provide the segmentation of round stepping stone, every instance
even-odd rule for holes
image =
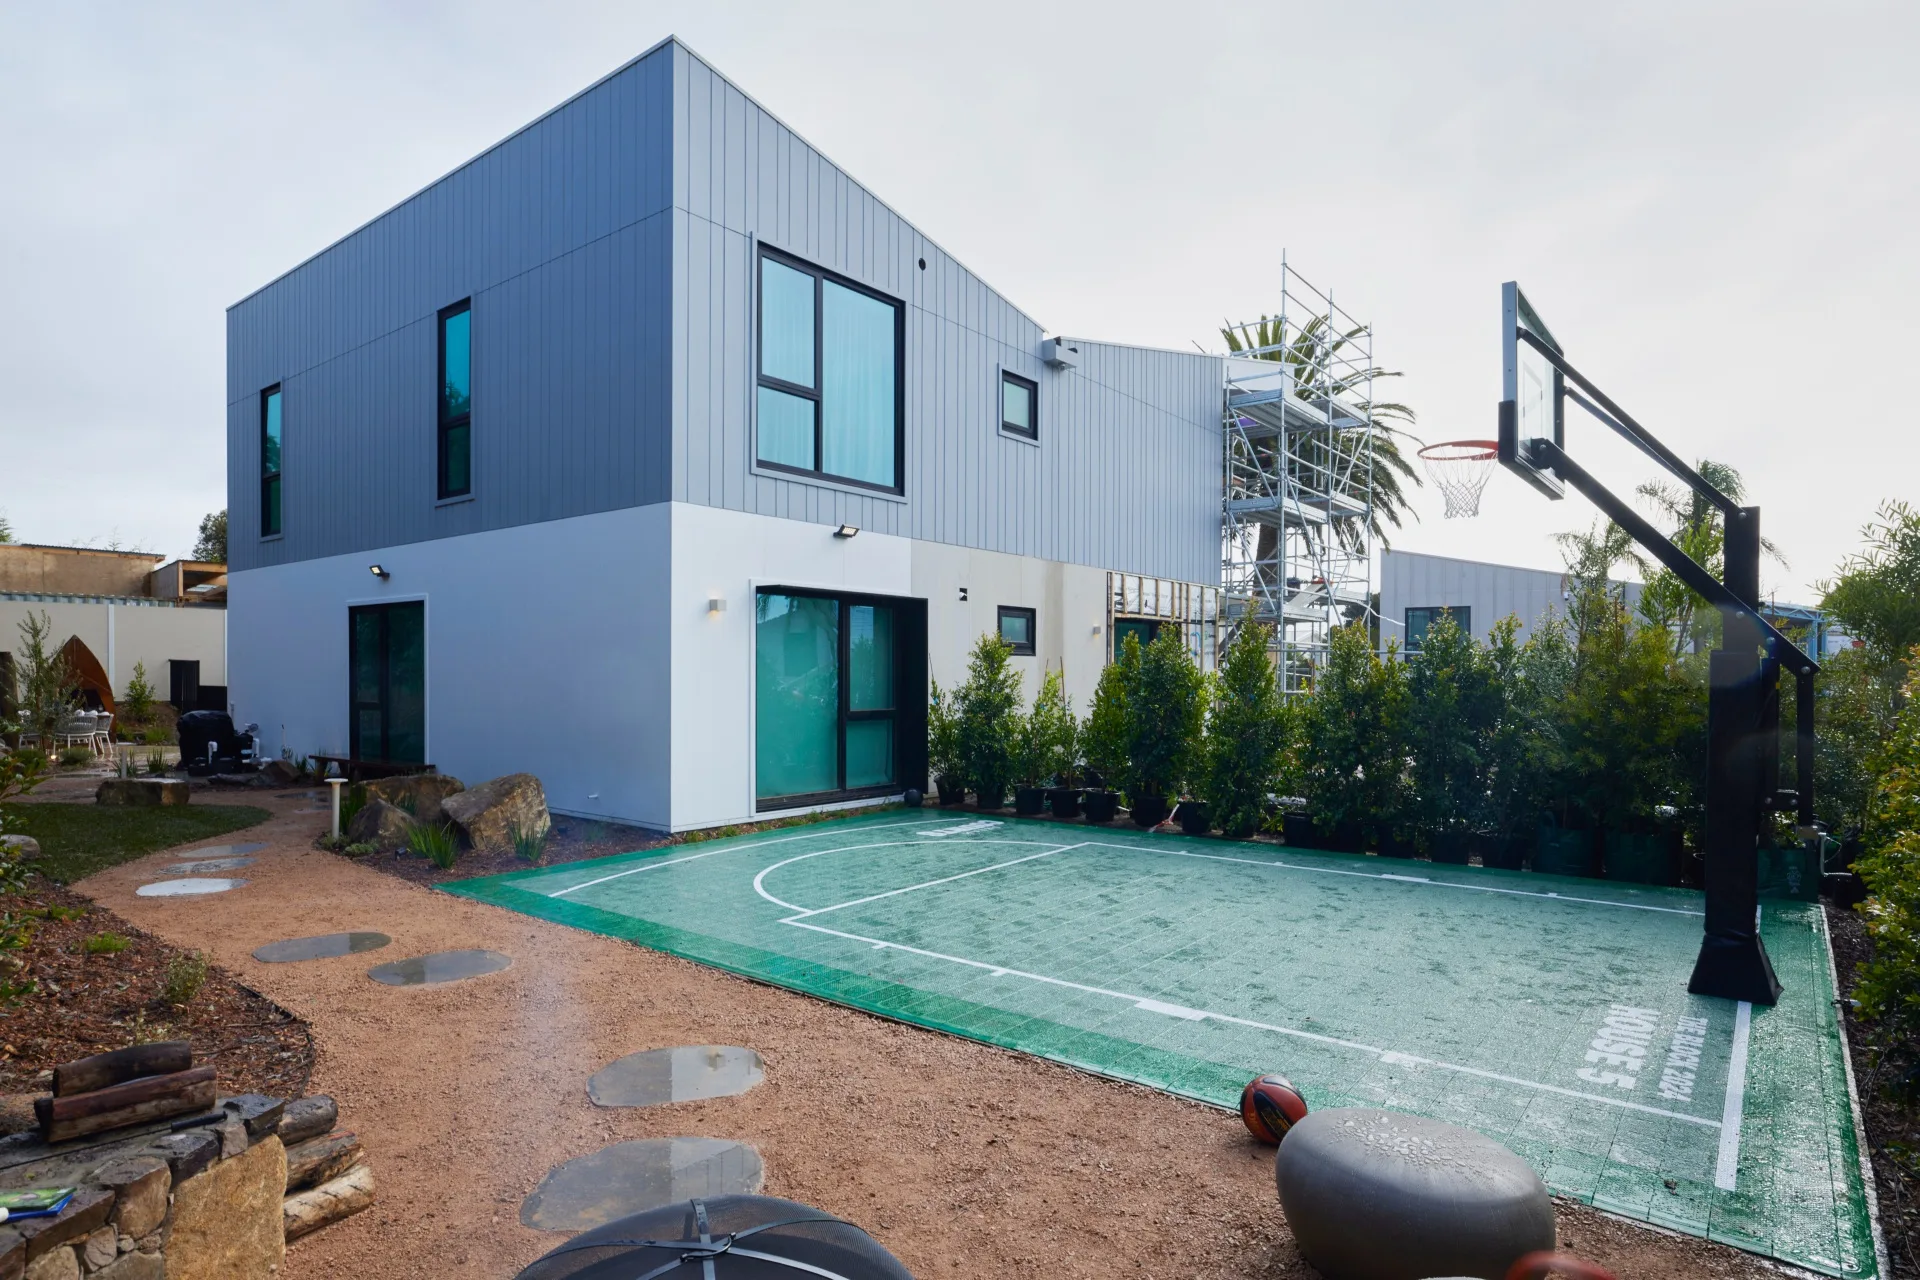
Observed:
[[[764,1080],[763,1060],[753,1050],[732,1046],[699,1045],[668,1048],[635,1053],[616,1060],[593,1075],[588,1085],[591,1102],[600,1107],[640,1107],[743,1094]]]
[[[222,893],[247,884],[246,879],[214,878],[181,878],[151,883],[137,888],[135,895],[145,897],[194,896]]]
[[[1296,1124],[1281,1142],[1274,1169],[1280,1204],[1303,1258],[1330,1280],[1410,1280],[1434,1276],[1503,1276],[1518,1256],[1556,1246],[1555,1223],[1547,1189],[1525,1161],[1500,1144],[1473,1131],[1426,1118],[1367,1108],[1315,1111]]]
[[[369,931],[336,933],[277,941],[259,947],[251,953],[255,959],[267,963],[284,963],[338,957],[383,948],[391,943],[390,937],[382,933]]]
[[[195,858],[221,858],[255,853],[268,847],[265,842],[250,842],[245,843],[210,846],[189,851],[189,855]]]
[[[629,1215],[692,1199],[757,1193],[763,1182],[762,1161],[751,1145],[709,1138],[680,1137],[621,1142],[554,1167],[523,1203],[520,1216],[523,1225],[545,1231],[578,1232],[595,1228]]]
[[[178,863],[167,866],[164,870],[175,873],[193,874],[237,869],[255,863],[255,859],[250,856],[216,858]]]
[[[368,971],[368,976],[377,982],[395,986],[432,984],[453,981],[503,970],[512,963],[511,957],[482,948],[439,952],[380,965]]]

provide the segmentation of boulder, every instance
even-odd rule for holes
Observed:
[[[371,797],[356,814],[347,828],[346,835],[349,844],[369,844],[379,851],[391,851],[406,848],[415,822],[411,815],[382,799]]]
[[[168,1164],[163,1159],[143,1155],[108,1166],[95,1174],[95,1182],[118,1193],[112,1221],[116,1236],[142,1237],[157,1229],[166,1218],[172,1181]]]
[[[264,1277],[277,1272],[284,1262],[285,1240],[281,1206],[286,1179],[286,1152],[276,1136],[268,1135],[243,1153],[220,1162],[177,1187],[166,1247],[166,1274],[170,1280],[225,1280],[232,1277]]]
[[[283,760],[270,760],[261,766],[259,775],[277,786],[289,786],[299,781],[300,775],[298,771],[290,762]]]
[[[525,773],[517,773],[491,780],[448,797],[443,804],[444,814],[459,827],[472,847],[483,852],[513,852],[513,830],[532,835],[545,835],[552,825],[538,777]]]
[[[34,838],[20,834],[0,835],[0,850],[4,850],[22,861],[30,861],[39,857],[41,852],[39,844]]]
[[[467,789],[459,779],[447,775],[419,774],[377,780],[364,784],[364,790],[370,798],[377,797],[410,812],[417,821],[432,824],[444,822],[443,802],[449,797]]]
[[[96,804],[104,806],[129,807],[147,807],[185,805],[189,803],[190,789],[185,780],[156,778],[110,778],[101,782],[96,793]]]

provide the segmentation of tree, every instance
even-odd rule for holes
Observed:
[[[1071,709],[1071,701],[1065,696],[1062,673],[1056,669],[1045,673],[1031,710],[1019,717],[1016,746],[1016,780],[1027,786],[1041,786],[1070,772],[1075,762],[1078,726]]]
[[[963,762],[959,750],[957,718],[953,695],[943,693],[935,679],[931,684],[928,712],[928,742],[929,770],[936,784],[942,781],[964,788]]]
[[[64,654],[51,646],[52,622],[44,611],[37,616],[30,613],[19,623],[20,646],[16,651],[16,677],[19,687],[19,704],[24,726],[40,735],[42,744],[49,742],[58,723],[69,713],[78,684]]]
[[[127,723],[136,725],[145,724],[151,715],[157,698],[156,691],[150,682],[143,661],[136,661],[132,676],[120,701],[120,710]]]
[[[1204,680],[1177,627],[1164,625],[1142,654],[1138,673],[1129,695],[1128,751],[1132,784],[1141,794],[1165,799],[1177,797],[1193,774],[1204,721]]]
[[[1404,665],[1391,653],[1384,658],[1373,649],[1364,627],[1351,623],[1332,632],[1327,661],[1319,674],[1302,717],[1300,733],[1308,748],[1301,753],[1299,774],[1314,823],[1326,830],[1348,824],[1391,826],[1402,819],[1407,754],[1404,743],[1406,688]]]
[[[1105,787],[1124,792],[1132,788],[1129,760],[1129,708],[1131,691],[1137,679],[1142,659],[1142,648],[1136,635],[1129,633],[1124,638],[1114,660],[1102,670],[1087,721],[1081,733],[1082,753],[1087,765]]]
[[[1013,647],[994,633],[983,633],[970,654],[967,679],[957,692],[957,738],[961,758],[968,780],[982,803],[1002,804],[1014,772],[1014,752],[1022,699],[1020,674],[1008,665]]]
[[[1408,657],[1406,734],[1411,759],[1409,771],[1411,813],[1430,835],[1463,834],[1482,809],[1487,787],[1486,772],[1492,738],[1500,718],[1500,697],[1486,653],[1444,612],[1424,635],[1420,648]]]
[[[1648,577],[1638,608],[1644,621],[1667,631],[1672,637],[1673,653],[1703,652],[1719,646],[1721,613],[1667,569],[1650,564],[1645,557],[1636,555],[1635,562]],[[1641,485],[1636,493],[1670,521],[1666,536],[1682,551],[1717,579],[1724,577],[1724,517],[1720,508],[1692,489],[1652,482]],[[1738,503],[1745,495],[1743,478],[1734,467],[1703,458],[1696,465],[1697,474],[1730,499]],[[1762,550],[1784,565],[1784,558],[1772,542],[1762,539]]]
[[[1855,993],[1864,1016],[1881,1021],[1886,1031],[1899,1035],[1912,1032],[1920,1022],[1920,646],[1907,652],[1909,680],[1894,730],[1873,761],[1878,778],[1867,836],[1868,855],[1854,865],[1871,895],[1861,907],[1873,945],[1873,958],[1862,966]]]
[[[1259,830],[1266,818],[1266,801],[1276,779],[1286,741],[1281,696],[1268,650],[1272,639],[1271,627],[1248,620],[1241,625],[1223,655],[1207,715],[1202,790],[1218,826],[1229,837],[1244,838]]]
[[[1915,646],[1920,644],[1920,511],[1898,500],[1884,503],[1861,532],[1867,548],[1843,561],[1836,579],[1821,584],[1822,606],[1837,619],[1846,633],[1861,641],[1880,664],[1897,671],[1906,667]]]
[[[14,540],[14,536],[9,522],[4,513],[0,513],[0,544],[11,544]]]
[[[199,524],[198,537],[191,558],[197,561],[225,564],[228,558],[228,517],[225,509],[205,515]]]

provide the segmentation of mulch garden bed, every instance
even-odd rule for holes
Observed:
[[[1851,999],[1858,965],[1872,957],[1872,945],[1858,912],[1828,904],[1826,909],[1863,1120],[1875,1175],[1880,1220],[1889,1256],[1889,1280],[1920,1277],[1920,1046],[1910,1043],[1888,1044],[1878,1029],[1859,1020]]]
[[[306,1022],[211,965],[200,989],[182,1008],[169,1004],[163,993],[170,963],[185,954],[78,894],[39,876],[20,895],[0,898],[0,909],[43,913],[25,950],[14,954],[25,966],[14,980],[31,979],[38,989],[0,1011],[0,1096],[45,1092],[44,1074],[57,1064],[144,1041],[189,1039],[197,1062],[213,1065],[222,1094],[254,1092],[289,1098],[303,1096],[314,1063],[315,1049]],[[125,939],[125,949],[88,955],[85,943],[105,933]],[[17,1104],[0,1110],[0,1130],[25,1127]]]

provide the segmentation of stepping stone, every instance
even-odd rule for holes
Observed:
[[[764,1080],[763,1060],[753,1050],[732,1046],[699,1045],[674,1047],[635,1053],[616,1060],[589,1078],[590,1101],[600,1107],[640,1107],[743,1094]]]
[[[193,874],[237,869],[255,863],[255,858],[242,856],[216,858],[178,863],[167,866],[164,870],[175,873]]]
[[[266,842],[249,842],[247,843],[216,845],[188,851],[190,856],[197,858],[218,858],[255,853],[268,847]]]
[[[368,976],[377,982],[395,986],[432,984],[453,981],[503,970],[513,962],[507,955],[483,949],[469,949],[439,952],[380,965],[368,971]]]
[[[621,1142],[554,1167],[523,1203],[520,1218],[524,1226],[547,1231],[579,1233],[632,1214],[698,1198],[756,1194],[763,1183],[763,1166],[757,1150],[748,1144],[708,1138],[682,1137]]]
[[[136,895],[144,897],[192,896],[206,895],[225,892],[249,883],[244,879],[214,878],[184,878],[163,881],[142,885],[136,889]]]
[[[383,948],[390,944],[391,938],[381,932],[346,932],[276,941],[257,948],[252,954],[255,959],[267,963],[281,963],[340,957]]]

